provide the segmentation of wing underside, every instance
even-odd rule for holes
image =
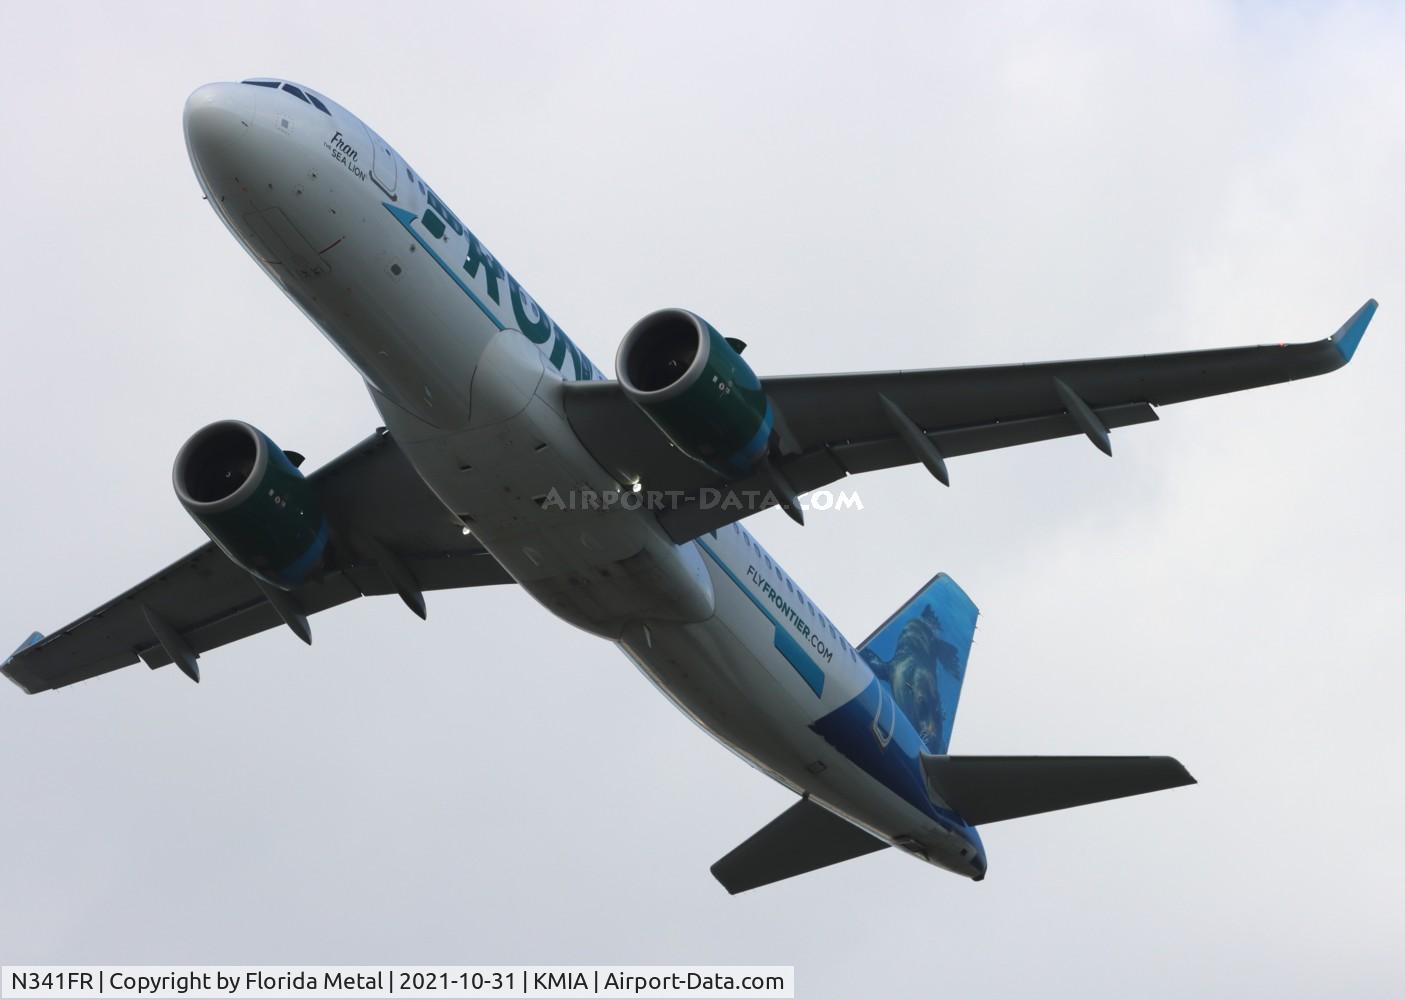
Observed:
[[[1309,343],[1025,365],[769,378],[763,384],[786,429],[772,462],[797,493],[809,492],[854,474],[921,461],[945,478],[945,458],[1079,434],[1110,452],[1109,430],[1157,420],[1155,406],[1324,374],[1347,364],[1376,308],[1369,300],[1331,338]],[[268,593],[212,545],[203,545],[130,590],[51,635],[29,641],[0,670],[29,693],[63,686],[142,661],[155,668],[172,661],[172,648],[194,655],[285,622],[305,632],[305,616],[367,594],[396,593],[423,614],[422,591],[512,582],[506,571],[469,536],[420,479],[393,441],[382,430],[309,476],[339,540],[327,571],[285,597]],[[774,504],[773,481],[763,473],[725,482],[680,452],[612,382],[569,382],[564,388],[565,410],[575,432],[599,462],[619,478],[682,498],[657,516],[670,537],[681,543]],[[726,504],[705,502],[720,494],[730,498]],[[156,633],[164,632],[176,641],[163,644]]]
[[[464,535],[458,521],[427,488],[389,436],[380,431],[308,476],[333,527],[335,543],[325,571],[292,592],[272,594],[209,542],[119,596],[50,635],[33,637],[4,664],[3,673],[28,693],[55,689],[143,661],[151,668],[162,667],[187,652],[193,656],[284,623],[305,631],[305,617],[363,596],[398,593],[415,611],[423,613],[423,591],[513,582],[511,577],[473,538]]]
[[[964,368],[765,378],[762,385],[787,433],[773,443],[774,465],[800,495],[854,474],[923,461],[932,469],[932,453],[943,459],[1083,433],[1110,454],[1109,430],[1158,420],[1155,407],[1333,372],[1349,361],[1377,306],[1371,299],[1331,337],[1317,342],[1046,363]],[[728,483],[679,451],[622,392],[617,382],[573,382],[565,387],[566,412],[575,431],[599,462],[623,483],[640,481],[645,488],[682,496],[658,517],[674,541],[684,541],[759,511],[774,503],[773,481],[763,472]],[[723,491],[732,499],[724,504],[706,502]]]

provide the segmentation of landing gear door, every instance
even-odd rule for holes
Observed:
[[[367,126],[367,130],[373,150],[372,179],[392,200],[396,200],[396,190],[398,170],[396,155],[380,136]]]

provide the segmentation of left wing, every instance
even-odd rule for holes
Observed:
[[[174,662],[193,679],[199,680],[198,656],[205,651],[283,624],[310,643],[307,616],[365,595],[398,593],[417,615],[425,613],[422,591],[514,582],[501,565],[472,538],[464,535],[459,523],[428,489],[383,429],[308,476],[335,534],[325,570],[291,593],[259,584],[212,543],[206,543],[102,606],[46,637],[35,632],[0,668],[7,677],[30,694],[71,684],[142,661],[153,669]]]
[[[1370,299],[1332,337],[1317,342],[1046,363],[946,369],[765,378],[761,384],[777,413],[778,434],[772,445],[772,463],[798,495],[853,474],[921,461],[945,483],[947,458],[1082,433],[1110,455],[1110,429],[1157,420],[1156,406],[1324,374],[1348,363],[1378,305]],[[735,482],[724,481],[679,451],[613,381],[567,383],[564,387],[566,413],[576,433],[601,464],[624,482],[642,482],[644,490],[673,492],[682,500],[657,515],[672,539],[682,542],[761,510],[775,502],[775,482],[763,470]],[[730,502],[717,502],[724,489]]]

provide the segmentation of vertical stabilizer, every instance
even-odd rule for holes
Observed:
[[[955,581],[942,572],[932,579],[866,640],[858,649],[880,681],[888,686],[894,702],[907,715],[930,753],[943,754],[947,751],[979,610]]]

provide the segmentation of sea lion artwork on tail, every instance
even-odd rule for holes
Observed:
[[[861,654],[881,683],[888,687],[894,701],[912,723],[931,753],[944,753],[948,746],[979,610],[948,575],[940,573],[860,646]]]

